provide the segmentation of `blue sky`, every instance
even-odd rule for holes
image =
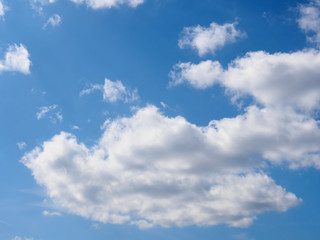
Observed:
[[[0,0],[0,199],[0,240],[106,239],[191,239],[216,240],[319,239],[320,135],[319,119],[320,87],[320,0],[299,1],[201,0]]]

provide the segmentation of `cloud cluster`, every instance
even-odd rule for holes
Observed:
[[[113,81],[106,78],[105,81],[104,85],[96,84],[90,86],[92,87],[83,90],[80,92],[80,96],[84,95],[91,94],[93,91],[98,90],[102,91],[103,95],[103,100],[107,102],[114,102],[118,101],[129,102],[137,101],[139,98],[137,89],[132,90],[134,91],[129,90],[125,87],[121,81],[117,80],[118,81]]]
[[[30,69],[31,61],[29,58],[29,53],[27,49],[21,44],[20,45],[14,44],[15,45],[10,45],[5,55],[3,60],[0,60],[0,73],[4,71],[13,71],[20,72],[24,74],[28,74],[30,73]]]
[[[312,42],[317,43],[319,46],[320,42],[320,0],[310,0],[309,3],[299,5],[298,10],[299,8],[300,17],[298,20],[299,27],[308,34],[311,34],[307,39]]]
[[[199,56],[202,56],[208,53],[215,54],[216,51],[224,46],[225,44],[235,42],[237,39],[245,36],[245,34],[236,28],[237,23],[227,23],[222,25],[212,22],[208,28],[199,25],[194,27],[186,27],[183,29],[182,36],[178,42],[179,47],[182,48],[190,47],[193,49],[198,51]]]

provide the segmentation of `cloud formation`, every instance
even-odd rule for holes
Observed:
[[[295,132],[297,138],[290,139],[291,133],[278,134],[278,128],[269,133],[264,129],[277,123],[277,119],[268,119],[262,122],[264,115],[269,116],[268,112],[255,108],[248,110],[247,114],[234,119],[226,119],[215,121],[204,127],[199,127],[190,123],[181,117],[169,118],[160,113],[156,107],[148,106],[137,111],[132,117],[110,121],[97,145],[89,148],[82,143],[78,143],[76,137],[71,134],[62,132],[25,155],[22,161],[32,172],[37,182],[45,187],[49,196],[60,206],[72,213],[98,221],[112,223],[126,223],[135,224],[142,228],[158,225],[164,226],[211,225],[222,223],[241,227],[250,225],[257,214],[267,211],[284,211],[298,204],[301,200],[278,185],[263,172],[255,172],[255,168],[263,166],[263,157],[271,156],[275,161],[287,157],[285,150],[290,152],[292,144],[300,139],[299,133],[302,128],[294,129],[295,124],[286,128]],[[298,148],[295,153],[301,155],[309,149]],[[286,126],[287,122],[283,122],[279,129]],[[288,161],[296,158],[289,156]],[[279,136],[278,142],[273,140]]]
[[[55,27],[61,24],[61,18],[58,14],[54,14],[53,16],[49,18],[47,22],[45,23],[43,27],[44,29],[47,28],[48,25],[52,25],[50,26]]]
[[[34,238],[29,238],[25,237],[23,238],[18,236],[14,236],[16,237],[12,238],[12,240],[34,240]]]
[[[20,72],[24,74],[30,74],[30,69],[31,61],[29,58],[29,53],[27,49],[21,44],[20,45],[14,44],[15,45],[10,45],[5,55],[3,60],[0,60],[0,73],[6,71],[13,71]]]
[[[117,7],[122,5],[126,5],[130,7],[134,8],[143,3],[144,3],[144,0],[69,0],[77,4],[84,4],[89,7],[93,9],[99,9]],[[42,6],[52,3],[56,2],[56,0],[32,0],[32,7],[37,10],[42,11]]]
[[[299,5],[298,10],[299,8],[300,17],[298,20],[299,27],[305,32],[310,35],[306,38],[311,42],[312,42],[316,43],[319,47],[320,41],[320,0],[310,0],[309,3]]]
[[[23,142],[19,142],[18,141],[17,146],[19,149],[19,150],[23,150],[27,145],[26,143],[22,141]]]
[[[216,83],[222,84],[231,93],[236,97],[247,95],[253,96],[256,101],[266,106],[281,107],[291,106],[305,111],[314,109],[318,107],[320,102],[320,71],[319,67],[320,63],[320,52],[316,50],[309,50],[287,53],[279,53],[271,54],[260,51],[247,53],[244,57],[238,58],[230,63],[227,69],[223,69],[221,65],[218,61],[207,60],[198,64],[186,63],[180,63],[174,66],[173,70],[170,74],[173,85],[184,83],[188,83],[194,87],[203,89],[212,86]]]
[[[60,109],[58,109],[58,105],[52,105],[50,106],[44,106],[39,108],[39,112],[36,113],[36,116],[38,120],[43,119],[41,118],[47,117],[54,123],[56,123],[58,119],[61,122],[63,118],[62,114]]]
[[[59,212],[52,212],[45,210],[41,213],[45,216],[61,216],[61,213]]]
[[[116,7],[122,5],[127,5],[134,8],[135,7],[136,7],[144,2],[144,0],[70,0],[73,2],[77,4],[81,4],[85,3],[88,7],[94,8],[92,9],[109,8]]]
[[[95,91],[98,90],[102,91],[103,95],[103,100],[107,102],[118,102],[116,101],[130,102],[137,101],[139,98],[137,89],[132,90],[132,91],[127,89],[123,84],[121,81],[117,80],[118,81],[113,81],[106,78],[105,81],[104,85],[96,84],[91,85],[91,87],[83,90],[80,92],[80,96],[90,94]]]
[[[199,25],[194,27],[185,27],[182,32],[182,36],[178,42],[178,47],[183,48],[189,47],[197,51],[200,57],[208,53],[215,54],[216,51],[224,46],[225,44],[234,42],[238,39],[245,36],[245,34],[236,28],[237,23],[227,23],[222,25],[212,22],[208,28]]]
[[[0,0],[0,17],[3,17],[5,14],[5,8],[2,2],[2,0]]]

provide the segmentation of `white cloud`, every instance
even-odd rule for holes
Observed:
[[[245,36],[245,34],[238,30],[236,28],[237,23],[227,23],[222,25],[212,22],[208,28],[199,25],[194,27],[185,27],[182,33],[182,37],[179,39],[178,44],[180,48],[190,47],[193,49],[198,51],[199,56],[202,56],[208,53],[215,54],[216,51],[224,46],[225,44],[235,42],[237,39]]]
[[[34,238],[28,238],[24,237],[24,238],[18,236],[14,236],[16,237],[12,238],[12,240],[34,240]]]
[[[215,61],[208,60],[202,62],[199,64],[194,64],[189,62],[185,63],[179,63],[174,66],[174,70],[171,71],[169,75],[172,80],[169,85],[174,86],[185,83],[188,83],[194,87],[200,89],[204,89],[211,86],[215,83],[218,82],[223,72],[223,69],[219,62]]]
[[[5,11],[6,9],[2,1],[3,0],[0,0],[0,17],[3,17],[5,15]]]
[[[97,84],[92,84],[90,87],[90,88],[85,89],[80,92],[80,96],[87,95],[92,93],[97,90],[102,90],[103,92],[103,85]]]
[[[307,39],[312,42],[316,42],[319,46],[320,42],[320,0],[310,0],[309,3],[305,4],[301,4],[298,8],[300,13],[300,17],[298,20],[299,27],[308,34],[311,34]]]
[[[3,60],[0,60],[0,73],[4,71],[15,71],[20,72],[24,74],[29,74],[30,72],[30,68],[31,62],[29,58],[29,54],[26,48],[21,44],[20,45],[14,44],[15,45],[10,45],[7,51]]]
[[[108,8],[117,7],[121,5],[126,5],[130,7],[134,8],[143,3],[144,3],[144,0],[69,0],[77,4],[85,4],[89,7],[93,9],[97,9]],[[56,2],[56,0],[31,0],[32,7],[36,10],[40,12],[43,11],[42,6],[52,3]]]
[[[293,107],[305,110],[311,110],[318,107],[320,102],[320,52],[315,50],[307,50],[290,53],[280,53],[270,54],[261,51],[257,52],[249,52],[243,58],[238,58],[230,63],[227,69],[223,70],[219,62],[207,60],[198,64],[184,63],[180,63],[176,65],[170,75],[172,78],[172,84],[174,85],[186,82],[197,88],[204,88],[212,86],[215,83],[219,83],[226,87],[228,91],[238,97],[242,95],[250,95],[254,97],[256,101],[266,106],[278,107]]]
[[[121,101],[128,102],[137,101],[139,98],[137,88],[132,91],[128,90],[122,83],[122,82],[118,80],[116,81],[112,81],[106,78],[105,81],[104,85],[95,84],[90,87],[90,88],[82,90],[80,93],[80,96],[86,95],[91,93],[96,90],[99,90],[103,92],[103,100],[107,102],[112,102]]]
[[[112,223],[126,223],[135,224],[142,228],[158,225],[164,226],[209,225],[224,223],[241,227],[250,225],[258,214],[267,211],[284,211],[298,204],[301,200],[278,185],[269,177],[261,171],[255,172],[256,168],[262,168],[267,160],[274,162],[288,161],[292,165],[302,164],[319,166],[320,158],[309,153],[319,151],[320,130],[312,119],[307,120],[292,112],[273,112],[255,107],[249,108],[245,114],[234,118],[211,122],[207,127],[199,127],[188,122],[182,117],[169,118],[160,113],[153,105],[138,110],[132,117],[117,119],[108,123],[100,140],[95,146],[89,148],[82,143],[78,143],[76,137],[68,133],[62,132],[25,155],[22,161],[32,172],[37,182],[46,187],[49,196],[61,207],[72,213],[98,221]]]
[[[39,112],[36,113],[36,116],[38,120],[43,119],[41,118],[47,117],[55,124],[58,119],[61,122],[63,119],[63,117],[60,109],[58,109],[58,105],[53,105],[49,106],[44,106],[39,108]]]
[[[61,24],[61,18],[58,14],[54,14],[53,16],[49,18],[47,22],[45,23],[43,27],[44,29],[47,28],[48,25],[52,25],[50,26],[55,27]]]
[[[24,142],[18,142],[17,145],[20,150],[22,150],[28,145]]]
[[[122,5],[127,5],[131,7],[136,7],[144,2],[144,0],[70,0],[73,2],[77,4],[81,4],[85,3],[88,7],[94,8],[92,9],[109,8],[116,7]]]
[[[61,213],[59,212],[52,212],[45,210],[41,213],[45,216],[61,216]]]

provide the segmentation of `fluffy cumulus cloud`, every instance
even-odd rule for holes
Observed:
[[[27,49],[21,43],[20,45],[14,44],[15,45],[10,45],[6,52],[3,60],[0,60],[0,73],[6,71],[13,71],[20,72],[24,74],[28,74],[30,73],[30,69],[31,61],[29,58],[29,53]]]
[[[102,222],[135,224],[142,228],[158,225],[164,226],[211,225],[222,223],[241,227],[250,225],[258,214],[267,211],[284,211],[298,204],[301,200],[277,184],[263,172],[255,172],[255,169],[264,165],[263,159],[274,161],[286,160],[294,164],[302,157],[308,157],[311,146],[300,145],[303,137],[311,142],[320,137],[320,132],[312,121],[306,121],[295,116],[296,122],[292,123],[281,113],[271,113],[255,108],[249,109],[245,115],[234,118],[211,122],[208,126],[200,127],[190,123],[182,117],[169,118],[165,116],[154,106],[148,106],[137,111],[132,117],[119,119],[109,122],[98,144],[90,148],[77,141],[76,137],[68,133],[62,132],[25,155],[22,161],[32,172],[37,182],[45,187],[49,196],[60,206],[73,213]],[[313,163],[311,155],[305,164]],[[318,148],[314,142],[312,150]],[[305,128],[310,128],[306,133]]]
[[[320,52],[316,50],[308,50],[289,53],[280,53],[270,54],[261,51],[247,53],[244,57],[238,58],[230,63],[227,69],[223,70],[219,62],[208,60],[199,64],[185,63],[180,63],[176,65],[170,75],[172,78],[172,84],[187,83],[197,88],[203,88],[210,87],[215,83],[221,84],[236,97],[247,95],[253,96],[256,101],[266,106],[281,107],[289,106],[308,111],[318,107],[320,102],[320,71],[319,67],[320,63]]]
[[[214,54],[218,49],[222,48],[225,44],[235,42],[237,39],[245,36],[245,34],[236,28],[237,23],[227,23],[222,25],[212,22],[209,27],[203,27],[199,25],[194,27],[187,27],[183,29],[182,36],[178,42],[179,47],[182,48],[190,47],[195,50],[197,50],[199,55],[202,56],[208,53]]]
[[[118,81],[113,81],[106,78],[105,81],[104,85],[96,84],[91,85],[91,87],[83,90],[80,92],[80,96],[90,94],[95,91],[98,90],[102,91],[103,95],[103,100],[107,102],[114,102],[118,101],[131,102],[138,100],[139,98],[137,89],[132,90],[132,91],[126,88],[121,81],[117,80]]]
[[[172,80],[169,84],[171,86],[175,86],[180,84],[187,83],[198,89],[204,89],[213,85],[218,82],[223,72],[223,69],[220,63],[216,61],[207,60],[198,64],[194,64],[190,62],[184,63],[179,63],[174,66],[174,70],[170,72],[169,76],[170,76]]]
[[[47,22],[44,24],[43,28],[47,28],[48,25],[52,25],[50,26],[55,27],[61,24],[61,20],[62,22],[61,18],[58,14],[54,14],[53,16],[49,18]]]
[[[320,42],[320,0],[311,0],[306,4],[300,4],[298,8],[300,13],[300,17],[298,20],[299,27],[308,34],[309,34],[308,39],[309,41],[317,43],[319,46]]]
[[[104,127],[102,136],[93,147],[78,142],[77,137],[67,132],[62,132],[24,155],[22,161],[32,172],[37,182],[46,188],[47,193],[59,207],[69,212],[97,221],[108,223],[121,223],[134,224],[146,229],[155,225],[165,226],[212,225],[223,223],[233,226],[242,227],[250,225],[258,214],[268,211],[284,211],[300,203],[301,199],[275,183],[263,170],[269,165],[284,165],[294,169],[306,167],[320,168],[320,134],[319,121],[314,116],[319,107],[320,95],[319,70],[320,53],[315,50],[269,54],[265,52],[251,52],[231,62],[227,68],[223,69],[219,62],[205,61],[199,64],[183,63],[177,64],[171,74],[175,85],[186,82],[198,88],[204,88],[220,83],[235,99],[248,94],[255,100],[244,111],[244,113],[235,117],[211,121],[207,126],[196,126],[180,116],[169,118],[152,105],[137,109],[132,116],[107,121]],[[99,89],[103,91],[106,99],[118,99],[119,93],[126,92],[123,84],[106,79],[105,85],[100,85],[84,90],[83,94]],[[106,86],[111,90],[105,93]]]

